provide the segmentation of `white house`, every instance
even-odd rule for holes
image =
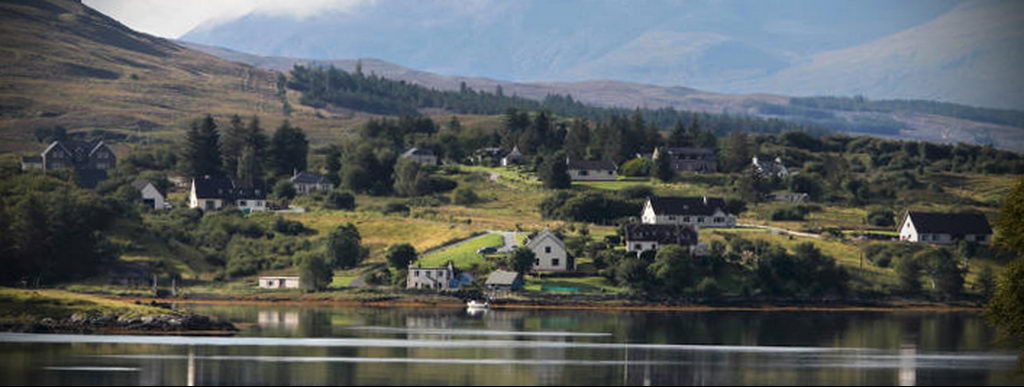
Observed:
[[[573,258],[569,255],[566,247],[564,243],[559,237],[549,230],[545,230],[529,238],[525,246],[533,252],[536,258],[532,270],[539,272],[560,272],[573,271],[575,267]]]
[[[430,165],[438,165],[438,158],[431,150],[427,149],[417,148],[415,147],[410,149],[403,153],[400,157],[405,158],[412,160],[421,164]]]
[[[455,276],[455,270],[452,263],[448,262],[447,266],[433,268],[427,267],[427,268],[409,265],[407,279],[407,289],[424,289],[447,290],[457,289],[461,280]]]
[[[330,180],[323,176],[312,172],[302,171],[304,172],[295,172],[290,180],[295,188],[296,193],[300,195],[318,191],[333,191],[334,185]]]
[[[646,251],[658,250],[661,246],[668,245],[678,245],[689,249],[691,253],[695,253],[698,245],[698,234],[693,227],[685,225],[659,224],[629,224],[625,226],[625,240],[627,251],[636,253],[638,255]]]
[[[993,231],[984,214],[961,214],[908,211],[902,219],[899,228],[900,241],[920,242],[945,245],[957,243],[962,240],[975,243],[986,244],[991,243]]]
[[[613,180],[617,180],[617,167],[614,162],[606,161],[573,161],[569,160],[567,164],[568,173],[572,181],[590,181]]]
[[[139,179],[141,180],[135,180],[131,185],[139,191],[143,202],[146,207],[156,210],[161,210],[168,209],[170,206],[166,203],[164,195],[149,181]]]
[[[736,227],[736,216],[726,212],[725,200],[718,198],[711,198],[705,197],[652,197],[648,199],[644,206],[641,216],[642,223],[647,224],[674,225],[687,225],[695,227]]]
[[[514,146],[511,152],[510,152],[501,159],[501,164],[503,167],[507,167],[511,165],[518,164],[522,162],[524,156],[518,148],[518,146]]]
[[[665,152],[670,161],[671,168],[677,171],[684,172],[713,173],[717,171],[717,159],[714,150],[707,148],[685,147],[665,148]],[[652,160],[661,157],[659,149],[656,148],[651,156]]]
[[[300,287],[300,277],[296,276],[261,276],[259,279],[259,288],[266,289],[296,289]]]
[[[266,191],[260,188],[237,187],[230,179],[222,176],[205,175],[193,179],[190,192],[189,207],[201,209],[205,211],[217,210],[227,206],[232,205],[245,212],[267,211]]]
[[[752,158],[752,167],[759,173],[766,176],[770,176],[785,177],[789,175],[788,168],[782,163],[781,158],[777,157],[773,161],[760,159],[756,156]]]

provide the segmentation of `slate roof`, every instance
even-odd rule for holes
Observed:
[[[297,174],[290,179],[292,183],[297,184],[331,184],[329,180],[325,177],[321,175],[315,173],[309,172],[304,171]]]
[[[234,183],[226,177],[214,175],[205,175],[194,179],[195,188],[197,197],[205,199],[214,198],[227,200],[244,199],[253,199],[260,200],[266,198],[266,191],[261,187],[245,188],[247,187],[236,187]]]
[[[22,162],[27,164],[29,163],[34,164],[38,164],[43,162],[43,160],[41,156],[29,156],[25,157],[22,157]]]
[[[614,162],[608,161],[586,161],[570,160],[567,164],[568,169],[573,170],[617,170],[617,166]]]
[[[510,159],[523,157],[523,155],[519,149],[518,146],[514,146],[514,148],[504,157],[506,158],[510,158]]]
[[[138,190],[141,190],[151,183],[150,181],[142,179],[137,179],[132,182],[130,185]]]
[[[719,208],[726,214],[725,205],[725,200],[721,198],[697,197],[651,197],[649,200],[654,209],[655,213],[659,215],[683,215],[712,216]]]
[[[487,278],[486,285],[513,286],[519,277],[519,273],[498,270],[491,273]]]
[[[939,234],[992,234],[992,229],[984,214],[964,213],[965,214],[924,212],[910,211],[907,215],[912,221],[916,231],[920,233]]]
[[[685,246],[690,245],[694,245],[698,243],[698,234],[692,227],[683,225],[634,224],[629,224],[625,226],[625,237],[626,241],[654,241],[660,244],[675,244]]]
[[[551,237],[561,249],[565,250],[566,247],[563,241],[555,234],[548,229],[541,232],[530,238],[527,242],[525,246],[528,248],[533,249],[538,246],[541,241],[547,237]]]

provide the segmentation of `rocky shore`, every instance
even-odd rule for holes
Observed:
[[[232,323],[211,318],[206,316],[193,314],[172,314],[134,317],[126,316],[90,316],[77,313],[64,319],[43,318],[33,323],[11,324],[0,325],[0,330],[21,333],[61,333],[84,334],[129,334],[224,335],[234,335],[238,330]]]

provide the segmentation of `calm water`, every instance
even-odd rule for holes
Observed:
[[[243,334],[232,338],[203,338],[0,334],[0,385],[146,385],[163,384],[186,385],[412,385],[487,384],[542,385],[676,385],[721,384],[818,385],[822,384],[889,385],[1023,385],[1024,376],[1018,372],[1016,353],[994,346],[995,334],[975,313],[731,312],[697,313],[557,311],[490,311],[472,316],[461,310],[411,309],[195,306],[197,312],[225,317],[242,324]]]

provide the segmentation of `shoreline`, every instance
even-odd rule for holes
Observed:
[[[490,305],[491,310],[582,310],[620,312],[638,311],[643,312],[937,312],[981,312],[984,308],[980,306],[941,304],[922,302],[892,301],[860,304],[802,303],[761,303],[746,305],[726,305],[686,304],[680,305],[649,303],[619,303],[557,304],[522,301],[505,302],[497,301]],[[316,299],[262,299],[240,298],[206,299],[172,298],[157,299],[149,298],[109,298],[116,300],[144,302],[154,300],[164,303],[186,305],[237,306],[291,306],[336,307],[399,308],[415,308],[466,309],[466,303],[399,300],[375,300],[371,301]]]

